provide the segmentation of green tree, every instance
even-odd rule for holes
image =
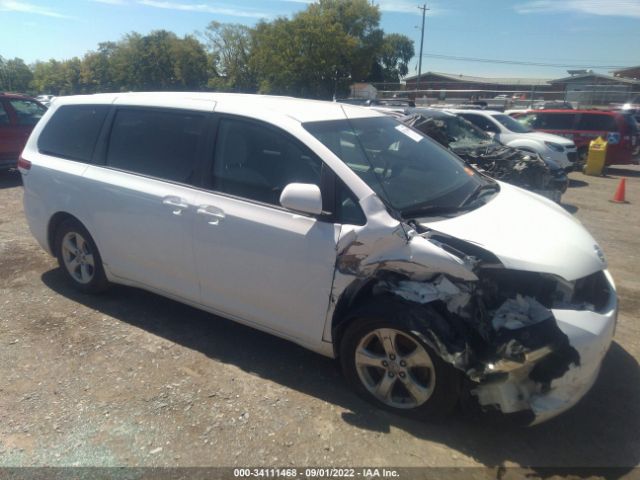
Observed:
[[[36,62],[33,67],[33,72],[32,89],[37,92],[58,95],[67,95],[81,93],[81,83],[80,78],[81,60],[76,57],[61,62],[54,59],[44,62]]]
[[[379,56],[379,61],[384,82],[390,82],[399,83],[401,77],[407,76],[408,70],[408,63],[415,54],[413,41],[405,35],[397,34],[384,34],[383,44]]]
[[[163,30],[158,30],[144,36],[134,32],[126,35],[118,42],[106,42],[100,43],[97,51],[88,52],[82,60],[80,70],[80,82],[79,89],[84,92],[106,92],[142,90],[199,89],[205,85],[208,77],[208,60],[203,46],[194,36],[188,35],[182,38],[177,37],[174,33]]]
[[[28,92],[33,78],[33,74],[28,66],[24,62],[22,59],[18,58],[7,60],[3,59],[0,55],[0,90],[3,90],[19,92]]]
[[[218,90],[252,92],[257,88],[256,76],[249,59],[252,53],[252,33],[249,27],[238,24],[223,24],[214,21],[209,24],[204,33],[209,51],[212,65],[212,75],[209,82],[209,86]]]
[[[379,8],[365,0],[319,0],[291,19],[279,18],[271,22],[261,22],[254,28],[251,54],[249,60],[259,82],[260,91],[318,98],[329,98],[333,95],[346,93],[350,84],[354,82],[374,79],[396,81],[407,72],[407,63],[413,55],[413,46],[410,39],[402,35],[385,35],[379,27],[380,15]]]
[[[173,86],[182,90],[189,90],[200,89],[206,84],[208,77],[208,58],[203,46],[194,36],[186,36],[182,39],[175,38],[172,42],[170,51],[173,67],[173,74],[174,82]]]
[[[260,91],[264,93],[273,93],[315,98],[329,98],[338,90],[342,90],[349,79],[353,55],[357,45],[355,39],[345,34],[341,26],[328,16],[312,14],[306,11],[297,15],[291,20],[281,18],[269,23],[263,22],[258,24],[254,32],[254,50],[251,58],[252,64],[258,73],[260,81]]]
[[[33,88],[36,92],[56,95],[60,95],[64,90],[64,76],[62,67],[62,63],[54,59],[51,59],[46,62],[38,61],[33,66],[33,79],[32,84]]]
[[[345,35],[355,42],[353,49],[350,53],[350,62],[348,74],[352,81],[365,81],[369,75],[372,67],[383,44],[383,30],[379,28],[380,16],[380,11],[377,6],[370,4],[368,0],[319,0],[318,3],[312,4],[308,7],[308,14],[326,17],[330,21],[340,25]]]
[[[105,92],[113,92],[119,90],[114,80],[114,75],[112,61],[113,52],[118,48],[116,42],[103,42],[98,45],[98,50],[86,53],[82,61],[80,72],[80,80],[83,90],[88,93]]]
[[[0,89],[34,91],[59,95],[83,93],[152,90],[195,90],[208,87],[216,90],[273,93],[315,98],[328,98],[346,93],[350,84],[359,80],[396,82],[408,72],[408,64],[414,53],[413,44],[407,36],[396,34],[385,35],[379,25],[380,9],[366,0],[318,0],[290,19],[283,17],[259,23],[253,28],[237,24],[210,23],[204,33],[205,45],[194,36],[180,37],[166,30],[158,30],[145,35],[133,32],[124,36],[120,41],[99,43],[97,51],[89,51],[80,59],[38,61],[30,68],[20,59],[7,60],[0,57]]]

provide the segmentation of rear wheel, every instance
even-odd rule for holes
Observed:
[[[101,258],[95,243],[86,229],[81,223],[74,219],[68,219],[63,221],[56,231],[55,242],[56,248],[55,252],[60,266],[65,275],[77,289],[87,293],[96,293],[106,290],[109,285],[103,267]]]
[[[441,359],[422,339],[429,335],[425,326],[416,325],[415,321],[403,316],[403,304],[396,304],[395,312],[388,309],[376,309],[359,312],[345,332],[341,344],[341,361],[344,374],[356,391],[364,398],[388,410],[407,415],[424,418],[441,418],[453,410],[458,403],[462,376],[455,368]]]

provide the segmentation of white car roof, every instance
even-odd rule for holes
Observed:
[[[139,106],[149,106],[165,108],[182,108],[203,111],[212,111],[242,115],[251,116],[260,111],[263,118],[267,114],[274,117],[285,116],[301,123],[316,121],[345,119],[345,114],[350,118],[375,117],[385,115],[367,108],[327,101],[301,99],[290,97],[248,94],[194,92],[133,92],[129,93],[117,93],[69,96],[61,98],[56,104],[58,106],[74,104],[109,104]]]

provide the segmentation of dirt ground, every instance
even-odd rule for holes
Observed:
[[[640,323],[640,167],[611,168],[604,179],[572,172],[572,183],[562,203],[580,219],[602,246],[619,289],[621,309],[614,342],[604,362],[602,372],[592,391],[573,410],[543,425],[526,429],[458,416],[436,424],[415,422],[374,409],[351,392],[334,362],[282,340],[140,290],[118,286],[101,297],[79,294],[67,286],[54,260],[42,251],[30,234],[23,215],[21,182],[17,172],[0,173],[0,466],[311,466],[537,466],[542,467],[637,466],[640,462]],[[622,177],[627,177],[627,205],[608,203]]]

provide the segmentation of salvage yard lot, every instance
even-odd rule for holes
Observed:
[[[602,246],[619,289],[621,308],[615,339],[594,389],[573,410],[545,424],[528,429],[457,415],[441,423],[420,423],[385,413],[363,402],[353,394],[332,361],[287,342],[144,291],[118,286],[100,297],[80,294],[68,287],[54,259],[41,250],[29,233],[22,210],[22,186],[17,172],[0,172],[0,466],[50,465],[113,466],[125,465],[190,466],[270,465],[275,466],[473,466],[635,466],[640,464],[640,325],[640,167],[616,167],[604,179],[575,173],[562,202],[589,230]],[[622,176],[627,177],[627,198],[632,204],[620,205],[609,202]]]

